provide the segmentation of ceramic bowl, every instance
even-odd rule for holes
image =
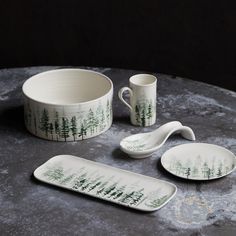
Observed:
[[[24,114],[25,124],[28,130],[33,134],[41,138],[58,141],[75,141],[90,138],[98,135],[109,129],[112,123],[112,108],[113,86],[112,81],[104,75],[90,70],[74,69],[59,69],[41,73],[31,77],[24,84],[22,89],[24,96]]]

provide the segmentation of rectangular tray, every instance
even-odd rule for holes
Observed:
[[[103,164],[70,155],[59,155],[50,159],[34,171],[34,176],[40,181],[74,191],[82,193],[102,199],[142,211],[151,211],[158,210],[174,197],[177,190],[175,185],[165,181],[142,175],[116,168]]]

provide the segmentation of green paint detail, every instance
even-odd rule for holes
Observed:
[[[223,165],[222,161],[217,161],[215,158],[209,165],[209,163],[205,161],[201,161],[201,157],[199,155],[199,162],[197,163],[193,163],[191,159],[186,160],[184,165],[178,160],[174,160],[170,163],[169,167],[170,171],[179,176],[189,178],[193,178],[198,179],[196,178],[206,179],[210,179],[220,177],[228,173],[230,169],[234,169],[232,167],[226,166]]]
[[[45,132],[46,137],[48,137],[49,127],[49,114],[47,110],[45,109],[43,109],[40,120],[40,129]]]
[[[148,198],[145,202],[145,205],[152,208],[156,208],[160,206],[164,203],[169,199],[169,196],[168,195],[164,195],[163,197],[150,200]]]
[[[50,167],[43,174],[49,181],[63,186],[68,187],[81,192],[90,193],[90,192],[96,196],[105,198],[113,200],[126,205],[132,206],[136,206],[145,200],[148,196],[144,192],[144,188],[131,187],[133,184],[127,185],[120,183],[120,180],[114,180],[114,176],[105,176],[101,174],[97,173],[93,171],[93,172],[83,167],[78,171],[74,173],[71,169],[64,170],[62,166],[58,166],[54,167]],[[154,205],[155,201],[150,204]]]
[[[77,132],[78,134],[77,125],[77,121],[75,116],[74,115],[71,119],[71,125],[70,129],[73,136],[74,142],[76,140]]]
[[[89,136],[93,136],[99,133],[104,131],[111,123],[110,119],[112,116],[112,107],[108,99],[104,107],[101,103],[94,110],[90,108],[88,111],[85,111],[75,116],[67,117],[62,116],[62,111],[54,110],[53,114],[49,114],[49,111],[45,108],[41,110],[42,111],[37,110],[37,115],[32,111],[30,103],[28,102],[25,103],[25,107],[24,118],[26,127],[32,132],[44,136],[49,139],[58,141],[62,139],[62,140],[67,141],[68,139],[73,140],[83,139]],[[40,117],[37,120],[36,117]]]
[[[60,182],[62,180],[64,176],[64,172],[62,167],[55,167],[48,169],[44,174],[44,176],[48,178],[49,180],[54,181]]]
[[[144,100],[139,100],[135,106],[135,118],[137,125],[144,126],[149,125],[151,124],[151,120],[154,115],[155,109],[154,105],[152,104],[152,100],[142,99]]]

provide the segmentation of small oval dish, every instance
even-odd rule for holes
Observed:
[[[204,143],[192,143],[190,144],[185,144],[176,146],[172,148],[167,151],[162,155],[161,160],[162,165],[167,171],[176,176],[187,179],[196,180],[210,180],[220,178],[229,174],[235,170],[236,162],[236,158],[234,154],[228,150],[223,147],[216,145]]]
[[[24,96],[24,116],[26,128],[33,134],[41,138],[58,141],[75,141],[90,138],[96,136],[109,129],[112,123],[112,108],[113,86],[112,81],[106,76],[100,73],[88,70],[76,69],[59,69],[41,73],[31,77],[24,83],[22,88]]]

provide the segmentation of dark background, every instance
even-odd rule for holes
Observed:
[[[213,84],[236,91],[236,4],[232,1],[158,0],[135,1],[127,0],[108,1],[74,0],[52,0],[10,1],[0,0],[0,68],[45,65],[64,65],[113,67],[135,69],[176,75]]]

